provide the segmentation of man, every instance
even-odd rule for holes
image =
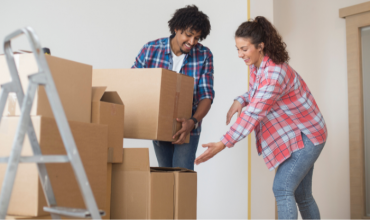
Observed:
[[[194,78],[194,88],[192,118],[179,118],[176,120],[182,123],[181,129],[174,135],[174,139],[178,138],[176,142],[153,141],[153,143],[157,158],[160,167],[181,167],[193,170],[197,147],[201,130],[201,122],[210,109],[214,97],[213,82],[213,56],[210,50],[198,42],[204,39],[209,35],[211,27],[208,17],[194,5],[178,9],[173,16],[168,22],[171,34],[170,38],[163,38],[146,43],[138,55],[132,68],[165,68]],[[190,132],[190,142],[185,144],[184,143],[186,137]]]

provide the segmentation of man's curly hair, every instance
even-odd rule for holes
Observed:
[[[272,24],[264,17],[259,16],[252,20],[248,21],[241,24],[235,33],[235,37],[249,38],[252,44],[257,48],[260,43],[263,42],[265,46],[263,50],[264,54],[267,54],[271,58],[274,63],[279,64],[286,62],[288,62],[290,58],[288,53],[286,49],[286,43],[284,42],[279,34]]]
[[[175,29],[178,29],[184,31],[188,29],[196,31],[201,31],[201,33],[200,40],[207,39],[205,38],[209,35],[211,28],[211,26],[209,21],[208,16],[201,11],[199,11],[197,6],[193,5],[189,5],[184,8],[177,9],[174,14],[172,18],[168,21],[168,25],[170,29],[171,34],[175,34]]]

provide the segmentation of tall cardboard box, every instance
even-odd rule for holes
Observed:
[[[112,173],[111,218],[112,219],[196,219],[197,181],[197,174],[193,171],[180,168],[149,168],[149,152],[147,148],[124,148],[123,155],[123,164],[113,164]]]
[[[106,209],[107,185],[107,155],[108,125],[103,125],[68,121],[87,176],[99,209]],[[36,164],[22,163],[18,167],[17,175],[15,181],[9,206],[8,215],[25,216],[42,216],[50,214],[43,211],[43,207],[47,206],[44,194],[40,183]],[[62,163],[60,164],[46,164],[47,169],[56,199],[58,206],[77,208],[86,208],[76,179],[70,163]],[[64,146],[54,119],[41,116],[31,116],[32,120],[42,153],[46,155],[66,154]],[[8,156],[12,145],[17,125],[19,121],[19,117],[3,117],[0,127],[0,133],[1,147],[0,156]],[[23,145],[22,156],[29,156],[33,154],[27,137]],[[2,185],[7,164],[0,164],[0,185]]]
[[[149,69],[93,69],[93,86],[107,86],[107,91],[117,91],[125,106],[125,122],[124,127],[125,132],[124,137],[129,138],[169,141],[174,141],[173,136],[181,127],[181,123],[176,122],[176,118],[190,118],[192,113],[194,78],[165,69],[157,68]],[[190,136],[188,136],[185,140],[188,144]]]
[[[68,120],[73,121],[77,121],[89,123],[91,119],[91,98],[92,76],[92,66],[52,56],[45,55],[48,64],[62,104]],[[36,62],[32,53],[14,55],[24,93],[26,92],[28,87],[28,75],[38,72],[38,67]],[[31,115],[40,115],[53,118],[53,114],[45,91],[44,86],[39,86],[34,101],[31,112]],[[7,101],[6,107],[3,112],[5,116],[20,116],[20,109],[15,94],[10,94]],[[11,79],[7,64],[3,54],[0,58],[0,84],[12,81]]]
[[[122,163],[123,142],[124,130],[124,106],[117,92],[106,92],[106,87],[93,87],[92,92],[92,117],[91,122],[94,123],[108,125],[108,163]]]

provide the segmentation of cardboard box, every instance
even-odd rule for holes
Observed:
[[[193,96],[194,78],[177,73],[169,70],[157,68],[149,69],[93,69],[93,86],[107,86],[107,91],[117,91],[125,106],[125,131],[124,138],[131,138],[168,141],[174,141],[173,136],[181,127],[181,123],[176,122],[176,118],[190,118],[192,113],[192,104]],[[186,139],[187,144],[189,141],[190,135]]]
[[[50,70],[66,115],[69,121],[77,121],[89,123],[91,119],[91,98],[92,76],[92,66],[52,56],[45,55]],[[28,86],[28,75],[38,72],[38,67],[36,62],[32,53],[15,55],[14,55],[20,77],[21,82],[24,92],[26,93]],[[53,114],[43,85],[39,87],[32,106],[31,115],[40,115],[53,118]],[[9,95],[6,107],[4,110],[4,116],[20,116],[20,111],[17,99],[14,93]],[[11,81],[10,75],[5,58],[5,56],[0,56],[0,84],[1,84]]]
[[[197,193],[197,174],[193,171],[181,168],[149,168],[149,152],[147,148],[124,148],[122,164],[113,164],[112,175],[112,187],[111,210],[111,219],[196,219]]]
[[[102,217],[102,219],[110,219],[110,215],[111,201],[111,192],[112,174],[112,163],[108,163],[107,166],[107,188],[106,201],[106,205],[104,209],[105,213],[105,216]]]
[[[122,163],[123,142],[124,130],[124,106],[117,92],[106,92],[106,87],[93,87],[92,92],[92,117],[91,122],[94,123],[108,125],[108,163]]]
[[[104,210],[106,209],[107,189],[107,159],[108,125],[102,125],[70,121],[69,124],[90,184],[96,201],[99,208]],[[36,164],[30,163],[19,164],[8,211],[8,215],[39,216],[48,215],[49,213],[43,211],[43,207],[47,206],[45,197],[40,183]],[[47,169],[56,199],[58,206],[77,208],[86,208],[76,179],[70,163],[58,163],[56,164],[46,164]],[[41,116],[31,116],[32,120],[42,153],[46,155],[67,155],[56,124],[54,119]],[[0,127],[0,132],[1,148],[0,157],[8,156],[13,142],[15,131],[20,117],[3,117]],[[22,152],[22,156],[28,156],[33,155],[28,138],[26,138]],[[2,185],[7,164],[0,164],[0,186]]]

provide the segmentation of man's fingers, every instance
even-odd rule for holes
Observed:
[[[177,141],[172,144],[183,144],[185,141],[185,133],[186,132],[182,133]]]
[[[173,137],[174,140],[176,137],[176,136],[180,135],[180,134],[185,132],[185,128],[181,128],[178,132],[177,131]]]
[[[184,122],[186,120],[183,118],[177,118],[177,121],[180,122]]]

